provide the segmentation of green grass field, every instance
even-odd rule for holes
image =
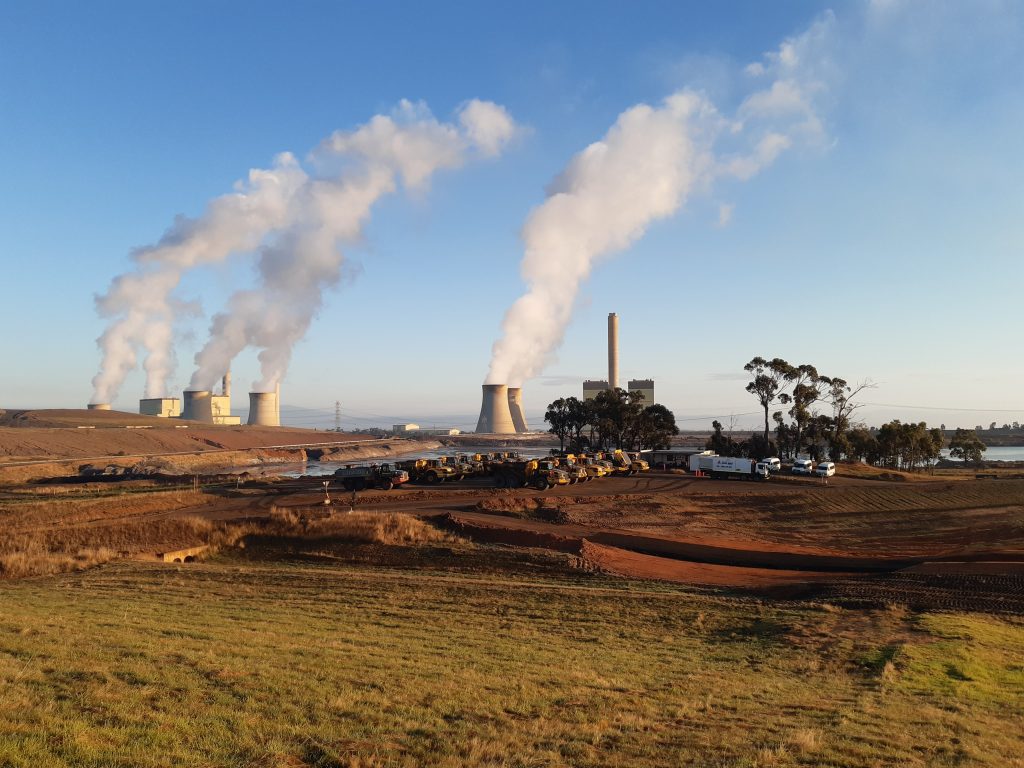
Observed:
[[[534,766],[1023,765],[1024,756],[1024,621],[975,615],[911,614],[899,609],[863,611],[797,604],[774,604],[595,576],[563,567],[551,555],[508,573],[466,566],[490,561],[489,549],[443,547],[445,568],[376,567],[328,557],[279,559],[221,555],[208,562],[184,566],[123,562],[81,572],[0,584],[0,766]]]

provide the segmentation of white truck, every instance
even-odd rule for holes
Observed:
[[[751,459],[698,454],[690,457],[691,471],[698,471],[709,474],[714,479],[728,479],[734,477],[743,479],[766,480],[770,477],[771,472],[769,466],[764,462]]]

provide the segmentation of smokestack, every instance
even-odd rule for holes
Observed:
[[[231,374],[229,369],[224,375],[222,381],[222,394],[227,397],[230,397],[231,383]]]
[[[529,430],[522,407],[521,395],[523,391],[518,387],[508,387],[508,402],[511,416],[515,429],[516,433],[527,433]]]
[[[249,414],[247,424],[262,426],[280,426],[276,393],[249,392],[250,403]]]
[[[86,405],[88,410],[102,410],[109,411],[113,409],[110,403],[90,403]]]
[[[608,381],[610,390],[616,389],[618,385],[618,318],[616,313],[609,313],[608,320]]]
[[[476,433],[513,434],[517,431],[512,418],[509,403],[509,393],[507,385],[501,384],[483,384],[483,397],[481,411],[476,430]]]
[[[183,395],[181,419],[200,421],[210,423],[214,422],[212,406],[210,390],[184,390]]]

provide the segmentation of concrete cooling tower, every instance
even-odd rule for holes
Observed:
[[[483,396],[481,411],[476,430],[476,433],[513,434],[517,431],[512,418],[509,403],[509,393],[507,385],[499,384],[486,385],[482,386]]]
[[[278,395],[274,392],[249,392],[250,404],[247,425],[270,426],[280,426],[278,403]]]
[[[207,422],[213,422],[213,411],[210,390],[184,390],[181,414],[181,419]]]
[[[521,388],[511,386],[508,390],[508,401],[511,418],[517,433],[525,433],[529,431],[525,416],[523,411],[521,398],[522,392]]]

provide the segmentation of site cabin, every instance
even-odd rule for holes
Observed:
[[[812,475],[815,471],[815,465],[812,459],[804,458],[799,458],[794,460],[791,470],[791,474],[802,475]]]
[[[820,462],[815,469],[815,474],[820,477],[825,478],[830,477],[835,475],[835,464],[832,462],[825,461],[827,462]]]
[[[348,465],[335,471],[334,476],[347,491],[358,491],[370,488],[376,488],[384,490],[390,490],[394,487],[409,481],[410,476],[406,471],[396,468],[387,463],[379,465],[359,466]]]

